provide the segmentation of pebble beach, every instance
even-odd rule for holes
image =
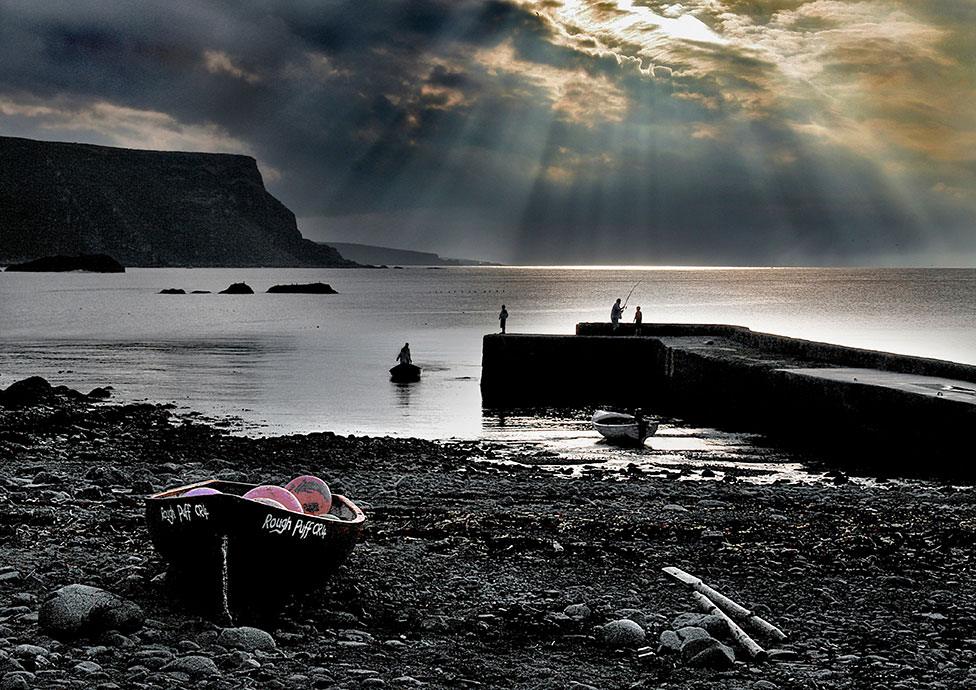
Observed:
[[[744,689],[966,688],[976,686],[976,625],[970,612],[976,595],[972,546],[976,532],[976,491],[950,481],[800,482],[693,481],[615,468],[566,475],[539,467],[539,458],[507,453],[502,463],[491,444],[312,434],[249,439],[161,405],[118,404],[40,385],[23,395],[0,399],[0,688],[442,688],[709,688]],[[154,551],[145,527],[144,498],[153,492],[210,478],[281,484],[301,473],[314,473],[357,502],[367,515],[366,532],[350,558],[319,592],[292,600],[275,623],[262,629],[221,626],[187,610],[167,584],[166,565]],[[752,660],[712,616],[702,616],[688,590],[660,572],[668,565],[691,572],[788,633],[783,643],[755,635],[768,654],[766,661]],[[118,613],[91,624],[81,636],[64,635],[50,611],[77,586],[97,589]]]

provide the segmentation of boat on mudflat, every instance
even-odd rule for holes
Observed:
[[[170,567],[170,578],[180,594],[207,613],[227,620],[242,614],[246,619],[273,616],[290,595],[313,590],[321,586],[353,550],[362,532],[365,515],[350,499],[333,493],[330,511],[323,515],[306,514],[242,497],[257,485],[218,480],[209,480],[164,491],[146,498],[146,519],[153,546]],[[205,487],[219,491],[206,495],[184,496],[188,491]]]
[[[420,380],[422,370],[418,366],[411,364],[405,364],[401,363],[390,369],[391,380],[394,382],[403,383],[415,382]]]
[[[647,437],[652,436],[658,430],[658,423],[648,421],[643,419],[639,421],[634,415],[598,409],[594,411],[591,421],[593,428],[601,434],[610,443],[617,445],[642,446]]]

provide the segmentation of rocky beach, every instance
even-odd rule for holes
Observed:
[[[104,403],[105,389],[90,397],[34,380],[0,396],[0,688],[437,688],[711,688],[744,689],[966,688],[976,686],[976,625],[970,612],[976,596],[976,494],[969,485],[938,481],[849,482],[842,474],[813,481],[759,485],[741,479],[703,480],[699,470],[659,474],[596,467],[577,476],[541,467],[537,455],[512,453],[483,443],[341,436],[327,433],[250,439],[161,405]],[[187,610],[167,586],[166,567],[154,551],[145,528],[144,497],[156,491],[214,477],[253,483],[280,483],[306,471],[319,475],[365,509],[367,529],[350,559],[319,593],[297,599],[266,629],[224,628]],[[767,661],[751,660],[714,617],[699,615],[689,591],[660,572],[667,565],[690,571],[787,632],[784,643],[753,635],[769,654]]]

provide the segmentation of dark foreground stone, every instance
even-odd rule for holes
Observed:
[[[125,272],[124,266],[110,256],[102,254],[70,256],[59,255],[45,257],[22,263],[8,266],[5,271],[14,272],[64,272],[77,271],[107,273],[120,273]]]
[[[51,593],[41,604],[38,621],[42,630],[56,639],[72,639],[80,637],[94,637],[110,630],[125,632],[134,632],[142,626],[143,616],[141,609],[135,604],[99,588],[78,584],[73,584],[61,588]]]

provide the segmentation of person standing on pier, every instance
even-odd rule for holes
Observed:
[[[498,317],[500,325],[501,333],[504,334],[506,333],[506,322],[508,317],[508,313],[504,304],[501,306],[501,310]]]
[[[637,305],[634,317],[635,329],[635,335],[640,335],[641,331],[642,317],[641,307]]]
[[[612,330],[615,332],[618,328],[619,322],[623,314],[624,309],[621,305],[621,299],[617,298],[611,309],[611,316]]]
[[[412,364],[412,359],[409,347],[409,343],[405,343],[405,345],[401,349],[396,359],[400,364],[408,365]]]

